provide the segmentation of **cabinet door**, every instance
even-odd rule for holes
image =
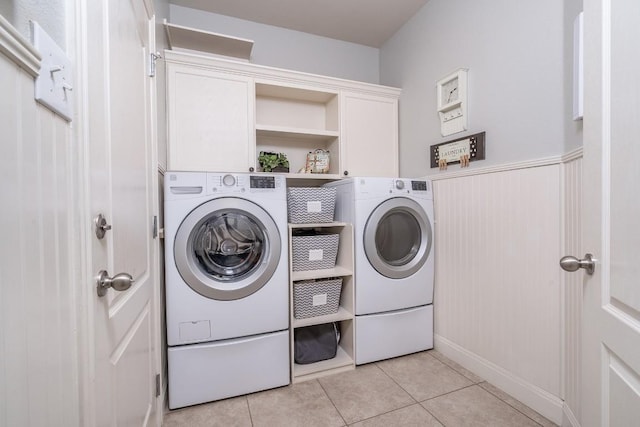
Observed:
[[[342,92],[341,133],[342,173],[348,172],[348,176],[375,176],[398,177],[398,98],[367,95],[347,92]]]
[[[232,172],[248,172],[255,164],[254,101],[254,89],[253,80],[246,77],[212,71],[180,64],[169,64],[167,70],[168,156],[168,166],[170,170]]]

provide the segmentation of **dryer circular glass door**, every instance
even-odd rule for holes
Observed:
[[[281,237],[276,224],[265,210],[248,200],[228,197],[212,200],[194,209],[183,221],[177,231],[174,244],[174,256],[178,272],[189,287],[205,297],[218,300],[234,300],[246,297],[258,291],[268,282],[278,265],[281,254]]]
[[[432,244],[432,229],[430,221],[424,209],[412,199],[398,197],[387,200],[376,207],[367,220],[364,231],[364,247],[365,253],[372,267],[382,275],[389,278],[398,279],[409,277],[418,271],[425,263],[430,253]]]

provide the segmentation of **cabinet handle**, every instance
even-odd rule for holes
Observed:
[[[250,167],[249,170],[249,172],[254,172],[255,168],[254,170],[254,167]]]
[[[348,174],[348,170],[347,172],[346,170],[342,173],[346,176],[348,176],[349,172]]]

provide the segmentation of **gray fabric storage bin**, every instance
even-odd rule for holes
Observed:
[[[338,344],[340,340],[340,335],[339,324],[335,323],[328,323],[326,324],[314,325],[306,327],[294,329],[294,362],[301,365],[315,363],[320,361],[334,358],[337,354]]]
[[[292,236],[292,267],[293,271],[303,271],[334,268],[335,267],[338,249],[339,239],[339,234],[325,234],[323,235],[299,236]]]
[[[300,319],[331,314],[338,312],[341,291],[342,287],[342,278],[331,278],[329,279],[322,279],[294,282],[293,287],[293,295],[294,317]]]
[[[301,224],[308,223],[326,223],[333,222],[334,216],[336,197],[336,188],[310,187],[289,187],[287,191],[288,217],[289,223]]]

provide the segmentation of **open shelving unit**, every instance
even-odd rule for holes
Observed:
[[[255,116],[256,146],[256,155],[261,151],[285,153],[289,161],[292,178],[301,175],[311,175],[315,179],[338,179],[340,170],[339,157],[340,152],[339,141],[339,91],[324,91],[301,87],[279,85],[272,82],[256,81],[255,88],[256,111]],[[328,174],[299,174],[298,171],[305,166],[307,153],[320,149],[330,151],[330,170]]]
[[[353,228],[351,224],[339,222],[331,223],[297,224],[289,224],[290,284],[290,307],[291,379],[292,383],[304,381],[320,377],[326,375],[355,369],[354,340],[354,288],[353,271],[354,263]],[[339,234],[339,244],[336,264],[334,268],[318,270],[300,271],[293,271],[292,258],[292,239],[293,231],[299,229],[316,229],[325,232]],[[295,282],[302,280],[330,278],[331,277],[339,277],[343,278],[339,307],[337,313],[301,319],[295,319],[294,312],[293,286]],[[297,328],[328,323],[338,322],[340,326],[341,336],[336,355],[334,358],[310,364],[301,365],[294,362],[294,333]]]

